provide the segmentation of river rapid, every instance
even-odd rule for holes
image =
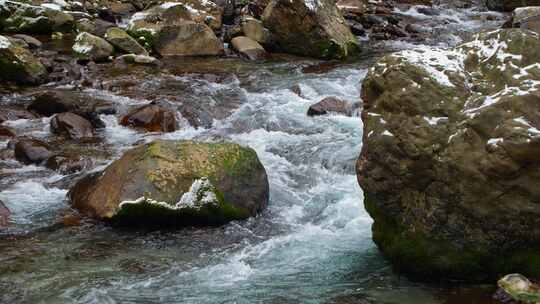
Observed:
[[[79,148],[95,156],[93,170],[101,169],[133,145],[159,138],[170,139],[231,140],[254,148],[266,169],[270,184],[270,200],[268,208],[258,217],[217,228],[189,229],[170,231],[137,231],[115,228],[85,218],[79,225],[67,225],[58,219],[72,212],[66,200],[67,186],[75,176],[64,176],[42,167],[22,165],[11,159],[0,162],[0,198],[12,212],[12,224],[0,233],[0,303],[355,303],[436,304],[491,303],[491,286],[470,286],[417,283],[395,274],[371,240],[371,219],[364,209],[362,191],[357,182],[354,168],[362,143],[362,122],[359,116],[348,117],[340,115],[309,117],[305,114],[309,106],[325,97],[335,96],[353,103],[359,102],[361,82],[374,61],[387,52],[426,45],[445,47],[457,44],[468,35],[481,29],[499,26],[504,17],[474,7],[465,9],[439,7],[438,15],[428,16],[418,12],[418,7],[397,12],[426,25],[433,31],[432,38],[420,41],[371,43],[362,57],[348,62],[331,64],[300,58],[280,57],[265,63],[250,63],[235,59],[198,59],[166,62],[167,71],[145,76],[131,92],[104,88],[85,89],[82,94],[112,101],[121,114],[131,107],[148,103],[150,98],[139,92],[161,92],[161,101],[167,102],[167,95],[180,96],[182,100],[215,110],[210,121],[195,129],[179,116],[182,126],[177,132],[163,134],[143,134],[118,125],[118,115],[101,115],[106,126],[99,134],[101,142],[80,144]],[[49,118],[5,122],[20,134],[50,140]],[[0,104],[25,103],[25,94],[19,92],[2,96]],[[229,115],[219,115],[231,102],[236,105]],[[302,92],[299,96],[290,89],[297,84]]]

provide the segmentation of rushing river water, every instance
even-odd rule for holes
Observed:
[[[360,118],[337,115],[310,117],[306,116],[307,107],[325,97],[334,96],[353,102],[359,101],[361,82],[374,60],[387,50],[413,47],[403,43],[388,43],[356,61],[309,70],[319,62],[300,59],[275,61],[262,64],[251,64],[232,59],[219,59],[214,63],[227,71],[227,76],[215,80],[188,74],[174,76],[174,67],[170,68],[172,75],[148,77],[142,82],[143,89],[156,90],[165,84],[168,90],[189,87],[182,98],[197,100],[207,107],[218,107],[232,98],[240,105],[230,116],[212,121],[212,126],[195,129],[185,122],[179,131],[166,134],[141,134],[118,125],[116,115],[102,115],[106,127],[101,134],[97,171],[134,144],[158,138],[212,140],[227,139],[255,148],[267,171],[270,184],[270,202],[268,208],[258,217],[217,228],[170,231],[133,231],[114,228],[86,219],[81,225],[69,226],[54,224],[69,208],[65,198],[64,176],[38,166],[23,166],[12,160],[1,163],[0,198],[13,212],[12,225],[0,233],[0,302],[5,303],[340,303],[490,303],[490,287],[429,285],[413,282],[394,274],[371,240],[371,220],[362,205],[362,191],[357,183],[354,166],[361,148],[362,124]],[[437,36],[431,44],[451,45],[459,42],[462,33],[473,32],[481,26],[496,26],[499,21],[485,22],[485,15],[471,10],[444,10],[438,16],[426,17],[411,9],[402,13],[438,25],[433,28]],[[134,105],[149,103],[144,97],[122,95],[107,90],[91,89],[84,93],[113,101],[121,112]],[[49,139],[48,119],[10,121],[6,123],[22,134]],[[2,97],[1,103],[21,102],[25,96],[15,94]],[[289,89],[298,84],[302,92],[301,97]],[[190,61],[182,64],[198,66],[202,61]]]

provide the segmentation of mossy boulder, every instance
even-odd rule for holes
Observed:
[[[38,84],[42,82],[46,79],[47,73],[46,69],[40,61],[28,50],[16,44],[8,38],[4,36],[0,36],[0,79],[7,81],[13,81],[22,84]]]
[[[138,43],[135,39],[131,37],[128,33],[121,29],[116,27],[112,27],[114,28],[109,28],[105,34],[104,38],[110,43],[117,49],[122,52],[130,54],[143,55],[149,56],[145,48]]]
[[[205,24],[189,21],[185,21],[176,25],[163,27],[155,39],[154,48],[161,56],[216,56],[224,54],[224,49],[223,44],[211,29]]]
[[[503,303],[509,303],[532,304],[540,303],[540,286],[531,282],[524,276],[516,273],[507,275],[500,279],[497,283],[498,288],[495,298]]]
[[[72,205],[85,213],[110,222],[138,226],[191,226],[220,225],[233,220],[245,219],[260,212],[268,204],[269,188],[266,173],[254,150],[231,143],[206,143],[191,141],[176,141],[158,140],[151,143],[139,146],[126,152],[121,158],[114,162],[102,172],[85,177],[74,186],[69,193]]]
[[[103,61],[107,60],[114,52],[114,47],[104,39],[86,32],[81,32],[83,33],[78,34],[75,40],[75,42],[72,48],[75,56],[82,60]]]
[[[204,20],[214,20],[207,15],[201,10],[195,10],[189,5],[176,2],[174,3],[165,3],[145,11],[134,14],[130,20],[127,30],[128,33],[135,38],[148,49],[152,49],[163,56],[200,56],[219,55],[224,52],[222,43],[216,36],[211,27],[206,24]]]
[[[276,48],[288,53],[319,58],[331,59],[344,58],[357,52],[359,48],[358,40],[351,32],[341,13],[333,1],[329,0],[273,0],[266,8],[262,17],[263,24],[271,33],[275,40]]]
[[[374,220],[372,238],[397,269],[425,280],[438,279],[479,281],[492,280],[506,273],[519,272],[534,278],[540,278],[540,161],[540,66],[540,36],[530,31],[518,29],[507,29],[480,33],[471,41],[449,50],[426,48],[404,51],[385,56],[371,68],[362,86],[364,133],[362,151],[357,164],[358,180],[364,191],[365,207]]]

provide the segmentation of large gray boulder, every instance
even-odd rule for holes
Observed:
[[[162,28],[156,38],[154,48],[161,56],[211,56],[222,55],[224,52],[223,44],[210,28],[205,24],[189,21],[185,21],[180,24],[172,26],[167,26]]]
[[[287,53],[320,58],[344,58],[358,51],[359,44],[356,38],[351,32],[342,15],[333,1],[329,0],[273,0],[266,8],[262,17],[263,24],[272,34],[278,48]]]
[[[165,3],[134,15],[130,21],[127,30],[130,35],[134,37],[148,49],[153,49],[162,56],[200,56],[219,55],[224,52],[223,46],[221,42],[216,36],[213,31],[205,22],[209,17],[202,11],[194,11],[189,5],[181,3]]]
[[[362,87],[364,132],[362,152],[357,164],[358,181],[364,190],[365,207],[374,220],[373,240],[398,269],[425,279],[433,278],[472,280],[492,279],[501,273],[519,272],[534,277],[540,277],[540,158],[540,36],[530,31],[508,28],[479,34],[470,41],[450,50],[428,49],[408,50],[385,56],[370,69]]]
[[[254,216],[265,208],[268,202],[269,188],[266,173],[254,150],[231,143],[204,143],[192,141],[174,141],[158,140],[151,143],[139,146],[128,151],[119,159],[114,162],[102,172],[90,175],[78,182],[69,193],[72,205],[85,213],[106,221],[137,226],[192,226],[217,225]]]

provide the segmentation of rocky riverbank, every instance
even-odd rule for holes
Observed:
[[[403,303],[405,298],[414,303],[490,303],[497,277],[517,270],[535,280],[535,136],[536,42],[538,8],[515,9],[503,1],[485,3],[491,8],[508,12],[487,11],[483,3],[464,1],[363,1],[359,0],[273,1],[22,1],[0,0],[0,240],[0,290],[0,302],[105,302],[144,301],[158,297],[162,301],[204,303],[231,301],[297,303]],[[362,196],[373,221],[373,239],[397,271],[435,280],[482,280],[491,283],[487,287],[416,284],[394,274],[371,240],[371,220],[359,200]],[[499,281],[502,296],[523,295],[537,287],[517,274]],[[362,147],[358,171],[353,166]]]

